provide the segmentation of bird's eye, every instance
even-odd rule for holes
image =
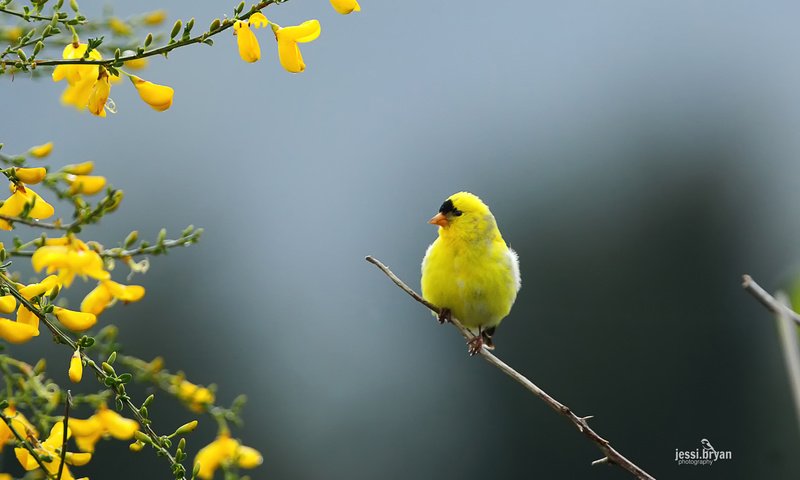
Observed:
[[[454,209],[452,212],[453,215],[456,216],[460,216],[464,213],[463,212],[457,209]]]

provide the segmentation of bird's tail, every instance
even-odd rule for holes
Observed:
[[[493,340],[493,336],[497,327],[491,327],[481,331],[481,335],[483,339],[483,343],[486,348],[490,350],[494,350],[495,346]]]

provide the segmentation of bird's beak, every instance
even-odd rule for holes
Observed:
[[[438,225],[442,227],[447,227],[449,223],[446,217],[446,216],[441,213],[437,213],[434,217],[429,220],[428,223],[431,224]]]

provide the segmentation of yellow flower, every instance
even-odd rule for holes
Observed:
[[[355,11],[356,12],[360,11],[360,7],[359,3],[355,0],[330,0],[333,7],[338,13],[345,15]]]
[[[192,383],[188,381],[176,378],[173,384],[173,390],[179,399],[186,403],[191,410],[199,413],[205,411],[209,405],[213,404],[215,397],[213,392],[209,389]]]
[[[53,148],[53,142],[49,142],[44,144],[32,147],[29,151],[30,155],[36,158],[43,158],[47,156],[52,152]]]
[[[19,289],[19,293],[24,297],[29,300],[34,297],[51,292],[55,288],[60,285],[59,278],[55,275],[50,275],[39,282],[30,284]]]
[[[68,85],[63,92],[60,99],[62,104],[72,106],[79,110],[85,109],[88,103],[90,96],[92,95],[97,78],[92,76],[87,75],[76,82],[68,84]]]
[[[237,20],[234,24],[233,34],[237,37],[237,43],[240,56],[244,61],[251,63],[258,61],[261,55],[260,46],[258,41],[255,35],[250,28],[251,26],[256,29],[268,26],[270,22],[261,12],[255,12],[249,17],[248,21]]]
[[[38,220],[50,217],[54,214],[54,208],[31,189],[20,185],[16,185],[12,183],[10,187],[12,194],[0,207],[0,214],[13,217],[19,216],[25,209],[26,205],[33,204],[28,211],[28,217]],[[0,219],[0,229],[7,230],[11,230],[12,226],[7,221]]]
[[[71,418],[69,421],[69,427],[73,434],[77,445],[79,449],[85,452],[93,452],[96,444],[101,438],[107,438],[110,436],[120,440],[128,440],[133,438],[134,434],[139,428],[139,424],[134,420],[123,417],[114,411],[107,408],[105,404],[101,404],[96,413],[87,419],[81,419]]]
[[[214,441],[200,450],[195,457],[194,463],[200,465],[198,476],[204,480],[208,480],[212,479],[216,470],[223,464],[234,464],[241,468],[251,469],[256,467],[263,462],[263,458],[258,451],[250,447],[242,445],[236,440],[231,438],[229,432],[221,432]]]
[[[18,179],[24,183],[29,184],[35,184],[41,182],[45,177],[47,172],[45,168],[38,167],[36,168],[15,168],[15,174]]]
[[[78,109],[86,108],[90,97],[94,92],[96,84],[100,75],[99,65],[57,65],[53,72],[52,77],[53,81],[58,82],[65,79],[69,84],[62,94],[61,101],[66,105],[72,105]],[[70,43],[64,49],[61,56],[65,59],[80,59],[87,52],[88,44]],[[97,50],[92,50],[87,57],[91,60],[98,60],[103,59]]]
[[[83,368],[82,361],[79,350],[76,350],[73,354],[71,358],[68,373],[70,380],[74,383],[79,383],[82,378]]]
[[[99,254],[89,248],[82,240],[69,235],[67,244],[60,244],[62,239],[48,239],[45,245],[37,249],[32,256],[31,260],[34,270],[38,272],[45,268],[47,273],[58,271],[59,281],[66,287],[70,287],[76,275],[80,275],[83,278],[90,277],[97,280],[106,280],[110,278],[110,273],[105,270],[103,261]]]
[[[61,462],[61,449],[63,442],[63,437],[64,427],[63,422],[56,422],[51,430],[49,437],[43,442],[36,445],[35,449],[43,463],[47,473],[55,477],[58,473]],[[24,469],[28,471],[39,468],[39,464],[27,449],[23,448],[15,448],[15,452],[17,459]],[[65,464],[80,466],[84,465],[91,460],[91,453],[76,453],[66,452]],[[75,480],[68,468],[64,466],[61,478],[64,480]],[[68,427],[67,432],[68,438],[72,435]]]
[[[297,26],[283,27],[277,26],[274,31],[278,45],[278,52],[281,65],[288,71],[292,73],[299,73],[305,70],[305,65],[299,48],[298,43],[306,43],[315,40],[320,34],[321,30],[320,23],[316,20],[309,20]]]
[[[269,26],[270,21],[260,12],[255,12],[250,16],[248,20],[248,24],[256,29]]]
[[[20,344],[31,340],[31,339],[39,334],[38,328],[38,324],[34,326],[19,322],[20,321],[15,322],[4,318],[0,318],[0,338],[12,344]]]
[[[166,10],[156,10],[145,15],[144,19],[144,23],[148,25],[158,25],[162,23],[166,19],[167,15]]]
[[[83,163],[76,164],[72,164],[64,166],[61,170],[67,173],[77,175],[87,175],[93,172],[94,164],[91,160]]]
[[[5,314],[12,313],[16,308],[16,300],[14,296],[9,294],[9,295],[0,296],[0,313],[7,313]]]
[[[132,28],[126,23],[122,20],[117,17],[111,17],[108,22],[109,29],[117,35],[126,36],[130,35],[132,32]]]
[[[250,28],[248,23],[240,20],[237,20],[234,25],[234,34],[237,38],[237,43],[240,56],[244,61],[251,63],[258,61],[261,55],[260,46],[256,37]]]
[[[11,425],[16,432],[25,438],[30,437],[38,438],[38,434],[35,428],[25,417],[22,413],[17,411],[12,405],[3,410],[3,414],[7,417],[11,419]],[[0,421],[0,452],[2,452],[4,445],[10,441],[16,439],[14,434],[4,421]]]
[[[106,178],[102,176],[79,175],[67,174],[65,180],[70,183],[69,194],[78,194],[93,195],[101,191],[106,186]]]
[[[96,315],[100,315],[113,301],[117,300],[125,302],[134,302],[139,300],[144,296],[145,292],[144,287],[136,285],[123,285],[110,280],[100,281],[97,287],[87,294],[81,304],[81,311]]]
[[[91,313],[74,311],[59,307],[54,306],[53,313],[59,321],[61,323],[70,330],[76,332],[81,332],[86,330],[95,325],[97,320],[96,315]]]
[[[91,113],[97,116],[104,117],[106,116],[106,111],[105,107],[109,97],[111,87],[108,72],[104,69],[100,71],[99,77],[95,83],[92,91],[88,99],[88,108]]]
[[[155,84],[133,75],[128,76],[134,85],[141,99],[157,111],[164,111],[170,108],[173,101],[174,91],[171,87]]]
[[[39,335],[39,317],[21,304],[17,310],[16,321],[4,318],[0,318],[0,337],[10,343],[17,344],[24,343]],[[33,284],[19,290],[26,298],[30,298],[38,293],[41,284]],[[35,288],[26,292],[22,292],[27,288]],[[25,294],[31,292],[35,293],[29,297]],[[43,288],[47,288],[46,284]]]

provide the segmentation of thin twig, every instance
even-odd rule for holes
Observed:
[[[485,346],[481,346],[479,353],[485,360],[499,369],[542,400],[552,409],[575,425],[579,431],[597,446],[605,454],[602,459],[594,461],[593,464],[606,463],[616,464],[639,479],[654,480],[652,476],[624,456],[612,447],[609,441],[599,435],[588,425],[588,421],[592,416],[579,417],[570,408],[558,401],[490,352]],[[395,284],[418,302],[434,312],[440,313],[440,309],[424,299],[401,280],[385,265],[370,255],[365,259],[377,267],[392,280]],[[452,323],[466,339],[470,340],[476,336],[462,325],[456,318],[452,318]]]
[[[66,458],[67,445],[68,435],[68,425],[71,403],[72,405],[72,399],[70,390],[67,390],[66,398],[65,411],[63,422],[63,435],[61,451],[61,463],[60,463],[56,480],[61,480]]]
[[[742,287],[752,295],[773,314],[783,313],[800,326],[800,315],[784,305],[780,303],[771,295],[753,280],[753,278],[749,275],[745,274],[743,277]]]
[[[8,222],[12,224],[17,223],[44,229],[68,231],[76,225],[75,223],[71,223],[64,225],[57,223],[51,223],[41,222],[34,219],[11,216],[3,214],[0,214],[0,219]]]

